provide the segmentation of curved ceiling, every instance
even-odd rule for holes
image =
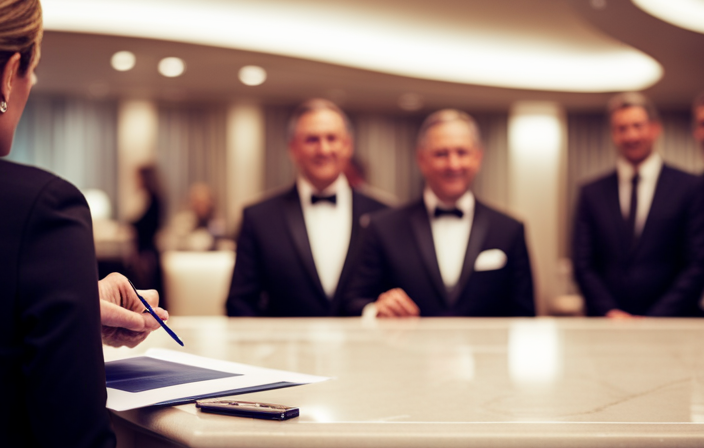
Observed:
[[[444,1],[441,8],[423,0],[396,0],[381,2],[374,0],[244,1],[234,0],[43,0],[44,22],[47,30],[158,39],[286,56],[413,78],[455,83],[519,89],[564,92],[604,92],[646,89],[662,78],[663,69],[657,61],[644,53],[588,25],[565,2],[546,0],[525,2],[508,0],[483,1],[479,0]]]
[[[700,0],[632,0],[638,7],[655,17],[679,27],[704,34],[704,2]]]

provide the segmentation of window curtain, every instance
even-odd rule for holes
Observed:
[[[167,206],[167,220],[179,211],[188,207],[189,193],[190,186],[195,183],[206,183],[215,194],[216,213],[224,218],[226,207],[226,198],[224,194],[226,190],[226,110],[224,105],[159,104],[158,112],[157,163]]]
[[[7,158],[17,162],[37,166],[52,172],[68,180],[81,189],[96,188],[105,191],[110,198],[114,208],[117,203],[117,133],[117,105],[116,101],[32,95],[28,101],[16,132],[11,153]]]
[[[265,127],[265,168],[264,185],[267,192],[273,191],[279,189],[292,185],[296,175],[295,169],[288,155],[287,142],[287,127],[289,118],[295,108],[290,107],[276,106],[264,107]]]

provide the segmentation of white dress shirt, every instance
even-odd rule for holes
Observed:
[[[640,177],[637,189],[638,200],[637,204],[634,236],[639,236],[643,229],[651,206],[659,175],[663,165],[663,161],[660,155],[654,152],[650,156],[643,161],[638,167],[638,172]],[[619,197],[620,205],[623,217],[627,220],[629,215],[632,185],[632,179],[635,173],[635,169],[632,164],[620,157],[617,159],[617,168],[619,191]]]
[[[472,192],[468,191],[454,204],[443,204],[428,186],[424,191],[424,199],[429,215],[436,255],[441,275],[446,288],[451,289],[458,283],[461,274],[472,225],[475,203],[475,199]],[[450,215],[445,215],[435,218],[434,213],[436,207],[446,209],[457,208],[463,212],[462,218]]]
[[[323,191],[316,191],[312,185],[300,175],[297,181],[297,186],[309,241],[313,257],[320,281],[328,298],[333,298],[347,254],[350,242],[352,227],[352,191],[345,177],[341,174],[336,181]],[[326,201],[319,201],[314,205],[311,201],[312,194],[324,196],[336,195],[336,205]]]

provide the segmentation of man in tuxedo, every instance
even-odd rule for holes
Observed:
[[[357,252],[362,226],[369,213],[385,208],[383,204],[350,188],[343,172],[353,152],[351,126],[344,112],[327,100],[315,99],[303,103],[294,113],[289,124],[289,153],[298,171],[298,178],[294,186],[283,193],[246,208],[243,213],[242,227],[238,240],[236,261],[229,296],[226,304],[228,316],[330,316],[339,314],[342,294],[349,280],[350,272],[357,259]]]
[[[439,316],[531,316],[535,314],[532,277],[523,224],[485,205],[476,199],[470,188],[473,180],[480,167],[483,154],[478,128],[472,117],[460,111],[447,109],[431,114],[421,126],[417,144],[417,162],[427,183],[422,198],[404,207],[374,215],[366,232],[361,261],[346,297],[345,310],[348,314],[371,314],[381,317]]]
[[[704,222],[697,177],[668,166],[653,148],[662,130],[654,104],[641,94],[626,93],[615,96],[609,103],[608,112],[612,139],[618,153],[616,170],[582,187],[575,217],[572,253],[575,277],[584,297],[588,315],[615,318],[630,318],[634,316],[695,316],[700,314],[697,303],[704,285]]]

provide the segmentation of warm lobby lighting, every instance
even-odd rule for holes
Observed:
[[[114,53],[111,59],[111,65],[115,70],[120,71],[128,71],[135,67],[136,58],[133,52],[127,51],[119,51]]]
[[[168,57],[161,60],[158,65],[158,70],[160,74],[166,77],[177,77],[183,74],[185,70],[185,64],[182,59],[175,57]]]
[[[450,82],[502,87],[556,91],[603,92],[645,89],[662,77],[662,67],[651,57],[635,49],[582,26],[574,19],[578,39],[566,41],[554,35],[546,37],[535,27],[524,33],[504,27],[496,29],[438,23],[423,17],[378,12],[371,19],[369,10],[354,3],[322,2],[226,2],[210,0],[170,2],[153,0],[44,0],[44,27],[49,30],[105,34],[185,42],[295,57],[410,77]]]
[[[267,77],[267,73],[263,68],[258,66],[249,65],[241,68],[238,75],[240,81],[244,84],[250,86],[256,86],[260,85],[264,83]]]

